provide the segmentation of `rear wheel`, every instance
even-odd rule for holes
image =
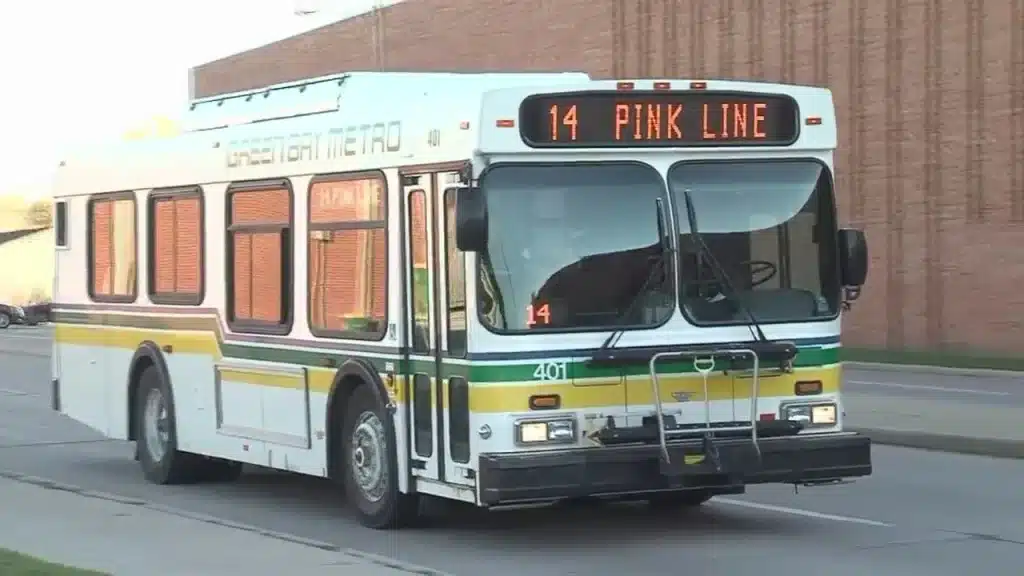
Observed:
[[[230,481],[238,478],[242,470],[242,463],[206,457],[179,451],[177,445],[175,408],[170,388],[160,378],[155,368],[149,366],[141,375],[136,401],[135,418],[138,459],[147,480],[159,484],[183,484],[207,481]]]
[[[362,525],[375,529],[393,529],[408,526],[418,517],[419,507],[418,494],[402,494],[398,487],[397,456],[393,429],[388,421],[384,408],[367,385],[356,387],[349,399],[344,420],[342,436],[337,444],[344,468],[345,487],[348,500],[355,511]]]

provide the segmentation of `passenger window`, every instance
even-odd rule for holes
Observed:
[[[90,297],[95,301],[124,302],[134,302],[137,294],[137,255],[136,210],[135,198],[133,192],[115,195],[95,197],[90,201],[89,216],[89,275]]]
[[[151,241],[149,245],[149,292],[151,301],[160,304],[201,304],[203,297],[203,268],[204,248],[202,192],[198,187],[184,191],[168,192],[155,191],[149,200],[149,224]]]
[[[60,201],[55,203],[55,215],[54,219],[55,233],[55,243],[57,248],[64,248],[68,247],[67,227],[67,202]]]
[[[232,330],[243,332],[259,332],[286,333],[290,331],[291,315],[290,279],[292,274],[291,251],[291,193],[286,183],[274,183],[229,190],[228,260],[230,269],[228,273],[229,293],[228,315]]]
[[[315,179],[310,188],[309,201],[309,236],[308,240],[309,270],[308,294],[310,330],[318,337],[351,338],[381,340],[386,331],[387,293],[387,247],[385,197],[386,192],[383,174],[369,176],[334,176]]]

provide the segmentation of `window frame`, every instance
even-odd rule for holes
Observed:
[[[70,247],[69,226],[69,204],[67,200],[54,200],[53,207],[53,219],[55,248],[61,250],[68,250]]]
[[[251,181],[239,181],[230,183],[225,192],[225,242],[224,247],[225,269],[225,300],[226,322],[232,332],[271,335],[286,335],[291,332],[294,322],[294,278],[295,212],[294,191],[289,179],[285,178]],[[282,317],[280,322],[270,322],[259,320],[235,318],[234,269],[234,243],[235,233],[277,232],[285,235],[286,245],[282,250],[281,307]],[[235,195],[239,193],[281,190],[287,191],[289,205],[288,220],[286,224],[272,223],[258,223],[232,224],[232,201]]]
[[[819,165],[822,170],[814,187],[813,195],[822,192],[819,188],[823,177],[827,184],[827,194],[818,196],[819,209],[820,203],[827,200],[829,213],[823,215],[832,225],[831,233],[836,234],[839,228],[838,211],[834,173],[832,167],[822,159],[812,156],[800,156],[799,157],[769,158],[686,159],[673,162],[666,171],[664,178],[669,195],[674,197],[675,193],[671,185],[671,172],[678,167],[701,165],[711,165],[722,166],[725,170],[729,165],[746,164],[783,164],[814,163]],[[674,272],[676,279],[676,307],[689,325],[700,328],[709,328],[743,326],[750,324],[748,320],[725,321],[721,322],[698,320],[686,309],[682,292],[684,285],[682,276],[685,271],[680,265]],[[838,319],[842,311],[842,286],[838,286],[835,296],[836,302],[835,310],[829,315],[820,317],[772,320],[757,318],[757,325],[764,326],[792,324],[819,324],[832,322]],[[832,240],[831,248],[836,257],[827,271],[824,267],[819,269],[819,275],[831,274],[838,281],[839,275],[838,240]],[[681,229],[677,228],[674,233],[676,238],[681,237]],[[680,207],[673,204],[672,210],[678,212]],[[791,219],[782,224],[787,228]],[[831,297],[822,293],[831,302]],[[674,214],[673,221],[678,221]]]
[[[150,192],[147,199],[147,290],[150,301],[155,304],[186,305],[199,306],[205,298],[206,272],[205,195],[200,185],[155,189]],[[156,243],[155,210],[157,202],[161,200],[173,200],[199,198],[199,249],[198,260],[199,266],[198,293],[170,292],[156,292],[156,262],[155,253]],[[175,269],[178,264],[175,258]],[[177,233],[175,228],[175,243]]]
[[[119,191],[90,195],[87,204],[86,233],[87,244],[86,248],[87,290],[89,298],[94,302],[103,303],[117,303],[128,304],[133,303],[137,300],[139,291],[139,242],[138,203],[135,191]],[[95,258],[94,233],[95,226],[94,217],[94,207],[97,203],[106,202],[115,202],[120,200],[131,200],[133,211],[134,235],[134,256],[135,264],[132,277],[133,287],[130,295],[111,295],[95,294]]]
[[[304,241],[306,253],[306,320],[310,333],[317,338],[344,339],[381,342],[386,337],[388,330],[390,299],[390,286],[389,189],[386,174],[381,170],[366,170],[362,171],[320,174],[311,178],[307,187],[306,202],[306,228]],[[312,292],[309,279],[311,255],[310,236],[314,231],[327,231],[338,232],[382,229],[384,237],[384,287],[383,296],[385,304],[383,317],[379,331],[367,332],[348,330],[336,330],[317,328],[313,322]],[[381,192],[383,220],[340,221],[313,223],[312,216],[313,189],[315,185],[327,182],[342,182],[360,180],[378,180],[382,186]]]
[[[584,327],[571,327],[536,329],[509,329],[492,326],[486,319],[481,301],[484,291],[481,287],[481,276],[484,272],[483,254],[478,252],[471,254],[476,269],[472,279],[466,277],[468,298],[468,283],[473,281],[476,292],[474,299],[476,321],[489,333],[500,336],[545,336],[555,334],[576,334],[618,331],[625,333],[640,333],[658,330],[670,322],[675,315],[675,309],[655,324],[633,324]],[[660,181],[661,189],[661,197],[665,203],[666,212],[672,211],[671,194],[665,177],[651,164],[644,160],[615,159],[611,160],[544,160],[517,162],[511,161],[495,162],[486,166],[477,179],[477,184],[482,190],[487,188],[486,178],[493,170],[511,167],[560,167],[564,168],[618,166],[636,166],[654,173]],[[675,308],[678,309],[679,291],[677,258],[672,256],[669,260],[667,281],[671,284],[668,289],[676,300]],[[669,215],[668,229],[670,234],[678,235],[674,215]],[[653,208],[650,218],[654,218]]]

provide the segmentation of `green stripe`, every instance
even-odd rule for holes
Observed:
[[[331,349],[309,350],[294,350],[278,347],[272,343],[254,344],[227,342],[216,317],[187,315],[162,317],[78,312],[57,312],[54,320],[59,323],[83,325],[101,325],[156,330],[181,331],[207,331],[215,334],[223,355],[227,358],[257,360],[303,366],[322,367],[328,359],[336,366],[351,358],[359,358],[368,362],[380,372],[384,372],[386,362],[394,363],[397,372],[433,374],[435,367],[434,359],[422,357],[407,359],[392,352],[382,353],[379,357],[367,356],[364,351]],[[529,381],[534,380],[534,371],[541,362],[561,361],[554,351],[551,358],[516,364],[469,364],[442,360],[441,377],[459,376],[476,383]],[[569,361],[565,358],[567,375],[570,379],[581,380],[645,375],[649,372],[646,364],[617,367],[590,367],[586,360]],[[840,348],[805,347],[799,350],[794,362],[794,367],[815,367],[839,363]],[[659,363],[659,374],[674,374],[697,373],[691,361]],[[719,363],[716,370],[730,369],[728,363]],[[293,345],[302,346],[303,341],[295,340]]]

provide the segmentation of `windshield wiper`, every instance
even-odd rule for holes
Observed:
[[[665,269],[666,263],[671,261],[669,257],[672,253],[672,246],[666,224],[665,212],[662,199],[658,198],[655,202],[656,207],[657,229],[660,250],[658,254],[652,261],[647,276],[641,286],[621,313],[617,316],[612,325],[617,327],[603,342],[593,355],[593,359],[607,359],[603,354],[613,347],[625,332],[623,327],[639,303],[643,301],[649,286],[660,271]]]
[[[713,272],[721,284],[723,289],[722,294],[725,298],[733,301],[740,311],[744,312],[749,319],[748,327],[754,339],[763,342],[768,341],[751,309],[746,305],[738,294],[728,275],[708,246],[698,230],[696,215],[690,189],[684,189],[683,193],[686,204],[687,217],[691,235],[700,251],[706,258],[711,265]]]

